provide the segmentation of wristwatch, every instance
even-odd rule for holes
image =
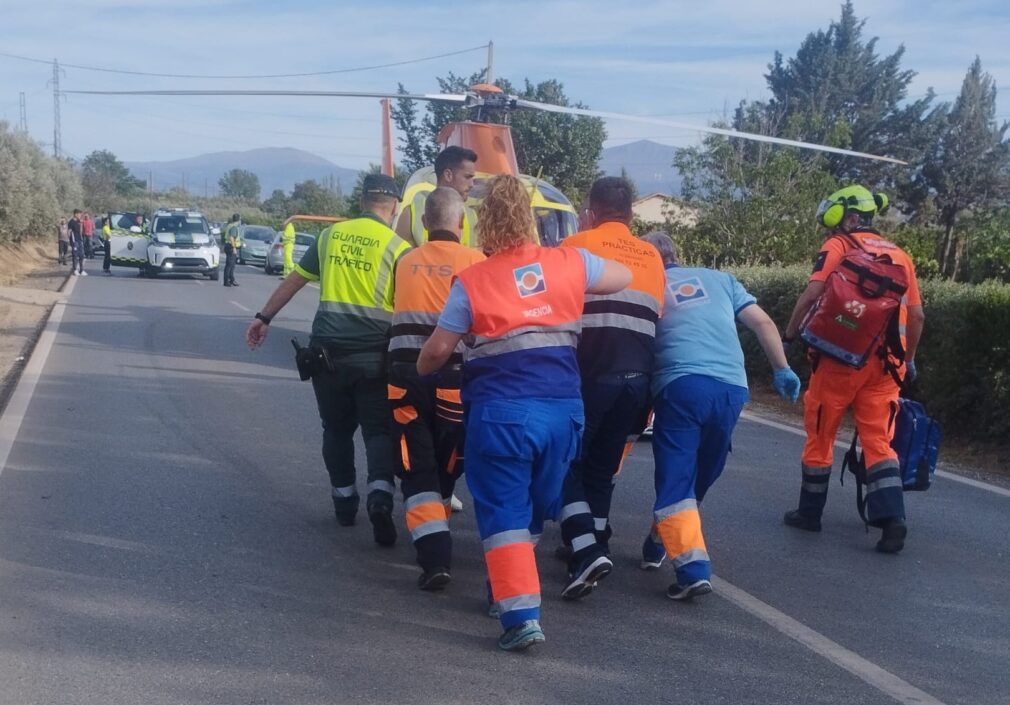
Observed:
[[[260,312],[257,312],[254,317],[256,319],[262,321],[265,325],[270,325],[271,321],[271,317],[266,316]]]

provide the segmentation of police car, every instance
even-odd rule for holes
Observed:
[[[163,273],[202,274],[213,280],[219,280],[220,250],[211,227],[204,215],[198,211],[181,208],[157,209],[152,219],[146,251],[148,263],[140,269],[142,274],[153,276]]]

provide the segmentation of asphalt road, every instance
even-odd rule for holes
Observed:
[[[319,449],[321,435],[310,386],[296,379],[288,337],[307,334],[316,291],[306,288],[277,319],[264,350],[249,352],[241,339],[249,320],[279,280],[242,267],[237,290],[197,278],[137,279],[125,270],[78,280],[0,481],[0,704],[415,703],[843,703],[853,705],[888,703],[1001,704],[1010,702],[1010,562],[1006,559],[1010,497],[942,479],[926,494],[907,495],[910,529],[906,551],[897,557],[876,554],[855,513],[853,485],[832,483],[823,534],[799,533],[781,526],[780,514],[797,500],[799,436],[745,420],[739,424],[728,469],[707,499],[702,515],[718,581],[714,595],[685,606],[663,596],[672,572],[642,573],[636,566],[651,507],[651,448],[640,442],[618,485],[613,520],[616,570],[587,601],[562,603],[563,567],[550,556],[559,532],[549,529],[539,550],[547,644],[530,654],[502,654],[495,649],[497,624],[485,616],[482,559],[471,512],[456,515],[454,583],[442,594],[421,593],[405,527],[395,548],[377,549],[363,513],[356,528],[336,527]]]

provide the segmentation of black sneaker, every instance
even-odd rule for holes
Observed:
[[[821,519],[806,516],[800,513],[799,510],[792,510],[785,513],[783,520],[786,525],[792,527],[812,532],[821,532]]]
[[[585,563],[570,575],[570,581],[561,594],[562,598],[566,600],[578,600],[590,594],[595,587],[598,581],[606,577],[613,569],[613,562],[607,556],[600,556]]]
[[[876,551],[883,553],[898,553],[904,548],[904,540],[907,534],[907,527],[902,519],[895,519],[882,528],[882,534],[880,539],[876,545]]]
[[[438,591],[443,589],[451,582],[451,574],[447,568],[437,567],[426,571],[418,578],[418,586],[421,590],[430,591]]]
[[[395,544],[397,533],[390,508],[377,507],[369,510],[369,518],[373,527],[373,534],[375,542],[382,546],[391,546]]]
[[[666,592],[667,597],[673,600],[678,601],[686,602],[691,600],[695,597],[708,594],[712,592],[712,588],[711,583],[707,580],[702,579],[694,582],[688,585],[681,585],[675,582],[669,586]]]

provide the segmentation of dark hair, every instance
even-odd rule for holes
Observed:
[[[464,161],[477,162],[478,156],[473,150],[457,146],[449,146],[440,152],[436,158],[434,163],[434,167],[436,178],[439,178],[446,169],[458,169]]]
[[[79,209],[74,209],[73,211],[73,215],[77,215],[83,212]]]
[[[633,215],[632,211],[633,189],[628,180],[622,177],[602,177],[593,183],[589,197],[589,207],[593,212],[597,222],[616,221],[627,223],[631,221]]]
[[[387,207],[398,203],[398,199],[394,196],[382,193],[364,193],[361,197],[361,208],[365,211],[371,211],[375,206],[382,207]]]

